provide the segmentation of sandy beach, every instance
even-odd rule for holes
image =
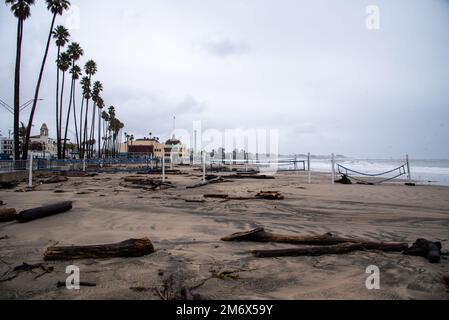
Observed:
[[[29,264],[43,263],[54,271],[40,276],[41,270],[20,273],[16,278],[0,282],[0,299],[162,299],[158,293],[163,291],[164,284],[175,291],[184,285],[192,287],[199,286],[193,291],[209,299],[448,299],[449,294],[442,278],[449,273],[449,256],[443,256],[440,264],[431,264],[425,258],[373,251],[315,257],[254,258],[249,251],[257,249],[289,248],[295,245],[267,243],[224,243],[219,239],[230,234],[262,227],[271,232],[296,235],[318,235],[328,232],[347,237],[358,237],[375,241],[412,243],[419,238],[442,242],[444,251],[449,248],[449,188],[432,186],[407,187],[402,184],[389,184],[376,186],[356,185],[331,185],[329,175],[313,173],[313,183],[309,186],[305,173],[279,173],[274,180],[238,180],[192,189],[185,188],[200,181],[200,173],[182,166],[183,175],[171,175],[167,178],[176,188],[152,191],[125,187],[123,178],[132,174],[117,173],[85,178],[71,178],[63,183],[37,186],[33,192],[22,193],[4,189],[0,191],[0,199],[6,204],[1,207],[15,208],[19,211],[50,203],[68,200],[73,201],[73,209],[69,212],[23,224],[14,222],[0,224],[0,273],[4,279],[11,275],[12,268],[25,262]],[[47,247],[55,245],[82,245],[110,243],[148,236],[156,249],[155,253],[144,257],[82,260],[70,262],[44,262],[43,255]],[[79,266],[82,280],[95,283],[96,287],[83,287],[78,292],[56,287],[57,282],[66,280],[65,270],[70,263]],[[241,197],[253,196],[262,190],[280,191],[286,198],[280,201],[203,199],[203,194],[224,194]],[[365,283],[368,276],[365,269],[371,265],[379,266],[381,273],[381,290],[367,290]],[[221,272],[230,272],[230,277],[212,277]],[[26,184],[22,183],[17,189],[24,189]]]

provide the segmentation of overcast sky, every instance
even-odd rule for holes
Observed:
[[[150,131],[165,139],[173,127],[172,116],[177,115],[177,127],[191,129],[193,120],[201,120],[205,129],[280,129],[280,152],[285,153],[343,154],[358,157],[402,157],[407,153],[416,158],[449,158],[449,0],[388,0],[384,1],[344,0],[145,0],[114,1],[106,0],[72,0],[73,10],[56,21],[71,28],[72,40],[80,43],[85,51],[82,64],[89,59],[96,60],[99,70],[94,79],[103,82],[105,104],[116,106],[119,118],[125,123],[127,132],[139,137],[147,136]],[[32,9],[32,18],[25,23],[23,46],[22,87],[21,102],[32,98],[51,18],[43,0],[37,0]],[[16,21],[3,0],[0,6],[0,98],[13,106]],[[41,101],[36,117],[36,132],[42,122],[47,122],[54,136],[55,46],[50,52],[41,92]],[[366,26],[368,4],[380,7],[380,30],[369,30]],[[5,136],[12,127],[12,115],[0,109],[0,128]]]

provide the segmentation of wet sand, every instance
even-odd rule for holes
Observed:
[[[259,260],[250,254],[251,250],[295,247],[287,244],[227,243],[219,241],[222,236],[263,226],[270,232],[286,234],[315,235],[331,232],[340,236],[359,237],[377,241],[403,241],[412,244],[418,237],[442,242],[444,250],[449,250],[449,188],[430,186],[407,187],[403,185],[390,184],[377,186],[351,185],[331,185],[329,175],[313,173],[313,184],[308,185],[305,173],[281,173],[273,180],[239,180],[193,189],[185,188],[200,181],[200,174],[187,168],[180,168],[188,175],[172,175],[168,178],[177,188],[158,191],[148,191],[124,187],[122,178],[130,174],[104,174],[88,178],[71,178],[66,182],[50,185],[40,185],[33,192],[21,193],[10,190],[0,190],[0,200],[19,211],[48,203],[71,200],[75,206],[70,212],[24,224],[12,223],[0,224],[0,243],[0,275],[4,278],[12,274],[10,269],[25,262],[30,264],[43,263],[43,254],[46,248],[53,245],[82,245],[118,242],[131,238],[149,237],[157,250],[154,254],[137,258],[92,259],[69,262],[49,262],[44,265],[54,267],[54,271],[37,278],[42,270],[22,273],[12,280],[0,282],[0,299],[161,299],[155,288],[162,292],[164,284],[170,283],[169,290],[178,291],[183,285],[192,287],[201,284],[195,291],[209,299],[449,299],[449,293],[441,278],[449,273],[449,259],[444,255],[440,264],[430,264],[425,258],[405,256],[398,253],[358,252],[337,256],[272,258]],[[203,195],[220,193],[243,197],[253,196],[261,190],[281,191],[286,199],[281,201],[208,199],[204,202],[187,202],[184,200],[203,199]],[[56,282],[66,280],[65,268],[71,264],[78,266],[81,272],[81,281],[96,283],[96,287],[83,287],[78,292],[56,287]],[[366,268],[371,265],[377,265],[381,271],[381,290],[367,290],[365,284],[367,277]],[[222,271],[234,272],[235,279],[210,276]],[[54,193],[61,189],[65,193]]]

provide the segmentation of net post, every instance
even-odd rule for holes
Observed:
[[[336,184],[335,183],[335,156],[333,152],[331,157],[332,169],[332,185]]]
[[[33,187],[33,159],[32,154],[30,154],[29,159],[29,181],[28,185],[30,189],[31,188]]]
[[[204,150],[202,153],[203,170],[203,177],[202,179],[204,184],[206,181],[206,153]]]
[[[307,164],[308,174],[308,184],[311,184],[311,156],[309,151],[307,160],[308,166]]]
[[[409,157],[408,153],[406,156],[406,157],[407,175],[408,173],[408,182],[410,183],[412,182],[411,171]]]
[[[83,172],[87,171],[86,170],[86,154],[84,154],[83,163]]]
[[[164,151],[162,155],[162,182],[165,182],[166,181],[165,170],[165,148]]]

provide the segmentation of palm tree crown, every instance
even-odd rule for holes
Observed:
[[[77,61],[82,55],[83,57],[84,52],[82,48],[79,43],[73,42],[68,46],[67,51],[73,61]]]
[[[96,63],[92,60],[90,60],[86,62],[85,67],[85,71],[87,75],[94,75],[97,71],[97,67]]]
[[[64,11],[64,10],[68,10],[70,7],[70,2],[67,0],[46,0],[47,5],[47,9],[56,15],[57,14],[62,15]]]
[[[78,65],[74,65],[74,67],[73,65],[70,71],[71,74],[73,79],[75,80],[80,79],[78,78],[82,75],[82,71],[81,69]]]
[[[28,19],[31,15],[31,11],[30,6],[35,4],[35,0],[5,0],[5,3],[11,5],[11,10],[16,18],[23,20]]]
[[[62,72],[66,72],[69,68],[71,63],[70,56],[67,52],[62,52],[64,53],[61,53],[58,60],[57,59],[58,67]]]
[[[64,26],[60,25],[55,28],[52,33],[53,37],[56,41],[56,45],[59,47],[64,47],[68,41],[70,36],[70,34],[69,32]]]

